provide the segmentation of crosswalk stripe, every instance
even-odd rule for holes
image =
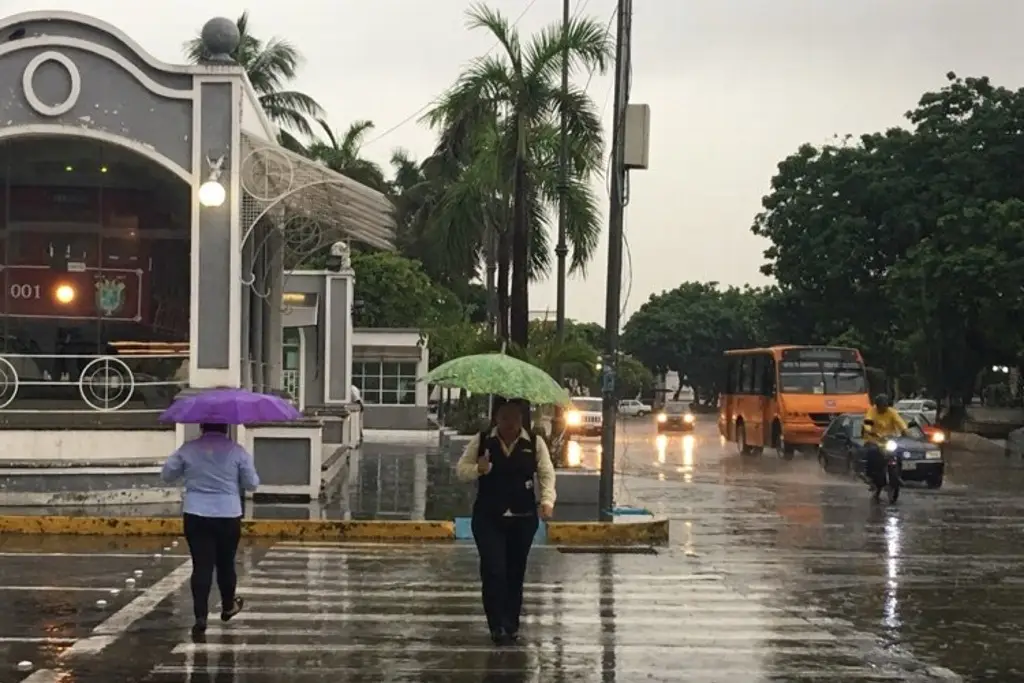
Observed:
[[[447,546],[389,547],[280,544],[273,545],[243,580],[238,593],[247,600],[246,608],[227,625],[211,617],[207,642],[180,642],[172,651],[173,660],[154,667],[150,681],[163,683],[190,671],[229,672],[253,681],[344,679],[359,672],[382,671],[395,680],[438,681],[517,673],[516,681],[574,680],[583,683],[605,680],[613,670],[619,680],[691,682],[772,680],[801,681],[877,681],[908,680],[904,671],[861,662],[874,640],[808,606],[788,607],[779,598],[778,583],[760,579],[738,583],[721,571],[687,571],[694,563],[664,558],[665,573],[651,573],[652,562],[616,557],[614,575],[602,575],[592,558],[567,557],[553,564],[541,563],[525,585],[522,641],[519,646],[497,650],[487,641],[475,555]],[[657,661],[686,662],[685,671],[666,671]],[[505,656],[504,665],[491,659]]]

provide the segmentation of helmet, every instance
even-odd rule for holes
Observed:
[[[889,398],[886,394],[879,394],[874,397],[873,402],[874,406],[879,410],[883,410],[889,407],[890,403]]]

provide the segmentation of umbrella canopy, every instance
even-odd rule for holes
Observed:
[[[512,399],[521,399],[537,405],[553,404],[566,406],[570,401],[569,393],[549,375],[538,367],[504,354],[492,353],[466,356],[449,361],[439,366],[423,377],[419,381],[448,388],[456,388],[479,394],[493,394]]]
[[[244,389],[229,389],[208,390],[176,399],[172,404],[159,418],[161,422],[185,424],[216,424],[241,425],[254,423],[291,421],[301,417],[301,413],[286,400],[272,395],[252,392]]]

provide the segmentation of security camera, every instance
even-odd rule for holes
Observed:
[[[335,272],[351,267],[350,249],[347,243],[339,240],[331,245],[327,262],[327,268]]]

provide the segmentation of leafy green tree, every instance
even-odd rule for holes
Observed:
[[[626,323],[622,336],[622,349],[656,372],[674,370],[688,377],[688,381],[700,395],[717,393],[724,370],[724,352],[729,349],[746,347],[757,343],[756,290],[734,288],[720,289],[717,283],[686,282],[675,289],[652,296]]]
[[[390,252],[353,253],[352,266],[355,272],[355,297],[358,303],[354,316],[356,326],[384,328],[416,328],[427,330],[460,321],[464,317],[461,305],[453,294],[433,283],[426,275],[418,262]]]
[[[586,91],[574,85],[566,95],[560,91],[559,70],[563,54],[568,54],[574,68],[603,74],[613,49],[604,26],[590,18],[577,17],[563,30],[561,23],[546,28],[525,45],[515,27],[503,14],[478,4],[468,12],[469,27],[488,31],[500,44],[502,52],[475,60],[453,87],[427,115],[427,120],[441,131],[441,154],[458,160],[462,173],[449,192],[460,200],[447,202],[448,209],[458,207],[471,197],[489,215],[477,227],[476,237],[465,240],[485,250],[492,239],[498,277],[498,299],[503,299],[504,273],[511,268],[508,304],[510,340],[524,347],[528,340],[528,284],[531,272],[542,272],[549,260],[546,233],[536,228],[547,225],[547,211],[564,188],[571,210],[567,234],[572,247],[572,266],[578,270],[588,262],[597,244],[601,226],[596,197],[589,184],[590,177],[601,169],[603,150],[602,126],[599,113]],[[563,110],[568,115],[570,138],[571,182],[560,189],[556,174],[558,117]]]
[[[911,129],[894,129],[817,148],[806,145],[781,163],[752,231],[770,240],[764,272],[775,277],[781,292],[813,319],[813,342],[845,342],[862,348],[871,363],[885,369],[891,377],[912,374],[922,378],[933,394],[966,402],[973,392],[979,372],[985,365],[1018,359],[1022,346],[1020,332],[1009,322],[1020,316],[1021,290],[1017,278],[1024,242],[1020,237],[1020,201],[1024,196],[1024,142],[1018,132],[1024,113],[1024,91],[996,87],[986,78],[962,79],[951,73],[944,88],[924,94],[907,117]]]
[[[308,119],[323,117],[323,109],[316,100],[304,93],[289,89],[289,84],[297,78],[298,69],[302,61],[301,53],[293,44],[283,38],[275,37],[265,41],[253,35],[249,29],[249,12],[245,11],[235,20],[241,38],[238,46],[231,55],[238,64],[244,68],[264,110],[272,121],[300,134],[310,136],[313,132]],[[185,43],[184,48],[187,59],[192,63],[201,63],[209,58],[201,38],[197,36]],[[300,147],[294,137],[282,130],[282,142],[291,148]]]

